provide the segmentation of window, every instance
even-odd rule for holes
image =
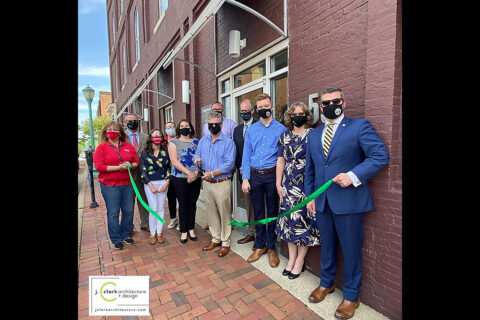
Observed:
[[[122,58],[123,66],[123,76],[122,89],[126,82],[127,73],[126,52],[125,44],[124,43],[122,47],[123,55],[123,60]]]
[[[159,0],[159,19],[160,17],[161,16],[165,14],[163,13],[167,10],[168,6],[168,0]]]
[[[157,94],[158,100],[158,109],[166,105],[171,103],[174,99],[173,74],[173,64],[170,64],[166,69],[160,68],[157,74],[157,92],[160,94]]]
[[[115,13],[113,13],[112,22],[112,34],[113,36],[112,49],[115,43],[115,31],[116,27],[115,20]]]
[[[166,107],[165,110],[165,122],[171,122],[175,121],[173,119],[173,108],[171,104],[170,106]]]
[[[135,11],[135,32],[136,56],[136,61],[138,62],[140,59],[140,52],[139,33],[139,21],[138,12],[138,8],[136,8]]]
[[[154,34],[155,34],[157,30],[165,16],[165,11],[167,10],[168,6],[168,0],[159,0],[158,3],[158,11],[159,17],[158,15],[158,20],[154,28]]]
[[[142,111],[143,113],[142,105],[142,101],[141,94],[135,101],[134,107],[134,111],[135,115],[137,115],[138,118],[142,117]]]
[[[234,77],[234,84],[235,88],[241,87],[242,86],[248,83],[256,80],[261,78],[266,75],[265,74],[265,61],[263,61],[258,64],[239,73]]]

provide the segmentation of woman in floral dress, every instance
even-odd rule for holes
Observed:
[[[301,102],[297,102],[292,104],[285,114],[285,124],[289,130],[280,136],[279,141],[282,147],[281,152],[277,160],[276,179],[276,187],[280,198],[279,215],[283,214],[306,198],[304,186],[305,167],[306,159],[306,144],[308,141],[308,134],[311,130],[312,116],[307,106]],[[320,245],[320,236],[316,225],[315,214],[308,213],[305,206],[284,217],[278,219],[275,230],[279,237],[288,243],[289,255],[288,262],[281,275],[288,276],[290,280],[297,278],[304,269],[304,260],[309,247]]]

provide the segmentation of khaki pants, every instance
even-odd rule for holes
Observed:
[[[227,224],[232,221],[231,214],[231,205],[232,185],[231,187],[232,179],[218,183],[211,183],[203,180],[203,187],[204,197],[209,223],[209,227],[212,237],[212,243],[222,243],[221,245],[225,247],[230,247],[231,227],[232,226]]]

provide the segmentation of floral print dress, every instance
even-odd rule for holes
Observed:
[[[285,166],[281,184],[285,195],[282,199],[279,208],[279,216],[295,206],[306,198],[304,184],[306,157],[306,146],[308,134],[313,128],[308,128],[300,135],[295,135],[290,131],[285,132],[280,136],[279,141],[283,149],[282,154],[285,160]],[[296,245],[307,246],[316,246],[321,244],[320,235],[316,223],[315,213],[308,212],[305,205],[303,208],[299,209],[284,217],[277,219],[275,231],[281,239]]]

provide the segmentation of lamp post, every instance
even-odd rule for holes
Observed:
[[[88,103],[89,110],[89,114],[90,134],[91,145],[86,147],[84,150],[86,155],[87,164],[89,172],[90,187],[91,193],[91,201],[90,208],[94,208],[99,206],[95,199],[94,184],[93,177],[94,179],[93,169],[94,165],[93,164],[93,153],[95,149],[94,143],[93,126],[92,116],[91,109],[91,102],[93,101],[94,91],[88,84],[87,87],[82,90],[84,96]]]
[[[88,85],[82,91],[85,98],[88,103],[89,115],[90,135],[91,148],[95,149],[94,143],[93,124],[91,108],[91,104],[94,96],[95,90],[93,89]]]

